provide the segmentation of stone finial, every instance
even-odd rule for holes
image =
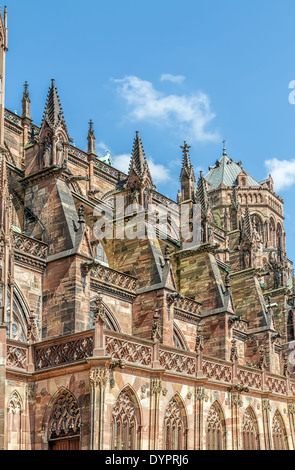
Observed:
[[[88,143],[88,147],[87,151],[88,155],[96,155],[96,149],[95,151],[96,141],[95,135],[94,133],[93,122],[91,119],[89,122],[88,138],[87,136]]]
[[[22,101],[22,118],[24,119],[26,118],[31,120],[30,111],[30,106],[31,102],[30,100],[27,81],[25,81],[24,88],[23,96]]]

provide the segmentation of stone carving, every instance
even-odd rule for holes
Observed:
[[[159,311],[157,309],[156,312],[154,316],[154,322],[152,328],[152,336],[151,334],[152,341],[160,341],[161,339],[161,328]]]
[[[150,346],[146,346],[136,342],[124,340],[123,339],[107,336],[106,337],[106,355],[110,356],[115,359],[119,359],[123,358],[128,362],[141,364],[146,365],[152,365],[152,349]]]
[[[151,395],[160,395],[162,388],[162,384],[161,379],[151,379]]]
[[[185,373],[189,375],[196,375],[196,362],[194,358],[181,354],[175,353],[168,351],[160,349],[160,366],[168,370],[172,370],[178,372]]]
[[[207,431],[206,429],[207,437],[207,450],[223,450],[224,446],[225,431],[223,421],[223,417],[218,403],[214,403],[210,408],[207,420]]]
[[[8,405],[8,409],[9,413],[13,414],[20,413],[23,407],[22,406],[22,401],[20,396],[18,392],[16,391],[15,391],[11,394]]]
[[[165,446],[167,450],[179,450],[184,448],[183,445],[185,441],[185,437],[186,425],[184,416],[185,416],[181,409],[179,402],[174,396],[170,401],[166,409],[164,417],[165,439]]]
[[[109,371],[106,369],[101,369],[95,368],[97,369],[92,369],[90,372],[90,382],[91,386],[95,388],[97,387],[106,388],[107,383],[109,378]]]
[[[88,336],[76,340],[66,341],[61,342],[44,347],[35,347],[35,366],[37,370],[49,368],[68,363],[75,362],[79,360],[85,359],[92,356],[93,352],[93,336]]]
[[[27,364],[27,350],[28,349],[19,347],[8,345],[7,346],[7,353],[6,364],[8,367],[21,369],[26,370]]]
[[[55,402],[52,410],[48,428],[49,432],[49,440],[62,437],[66,437],[74,435],[80,435],[80,429],[81,425],[80,410],[78,404],[74,396],[68,391],[64,389],[59,395]]]
[[[104,325],[106,321],[106,310],[104,305],[103,300],[101,295],[98,295],[95,300],[92,304],[93,319],[93,323],[94,325],[98,323]]]
[[[197,387],[195,391],[195,394],[196,400],[201,401],[205,401],[206,403],[209,399],[208,395],[206,395],[205,390],[203,387]]]
[[[34,343],[39,341],[39,332],[37,320],[37,315],[32,312],[31,316],[29,318],[27,332],[27,341],[30,343]]]
[[[115,450],[132,450],[136,448],[136,433],[138,422],[137,411],[133,402],[129,394],[125,389],[119,395],[113,409],[112,416],[113,435],[114,447]]]
[[[220,381],[228,382],[230,383],[232,379],[232,367],[219,363],[207,360],[206,360],[204,361],[203,362],[203,371],[204,375],[208,378],[213,379]]]

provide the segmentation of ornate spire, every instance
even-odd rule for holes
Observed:
[[[191,147],[186,143],[188,142],[184,141],[184,146],[179,147],[181,148],[183,152],[182,171],[181,169],[180,181],[182,181],[184,176],[188,177],[186,178],[194,177],[194,174],[193,167],[190,161],[189,150]]]
[[[27,80],[24,85],[24,89],[22,103],[22,116],[23,120],[25,118],[31,119],[30,112],[30,106],[31,102],[30,100]]]
[[[52,79],[51,87],[50,87],[47,98],[43,119],[43,123],[46,122],[51,129],[52,129],[54,133],[56,129],[62,124],[68,136],[68,132],[65,121],[63,112],[58,93],[57,89],[55,85],[55,81],[56,80]]]
[[[89,125],[88,138],[87,136],[88,144],[88,148],[87,153],[90,155],[96,155],[95,147],[96,141],[93,126],[93,122],[94,121],[90,120]]]
[[[133,147],[132,156],[129,169],[129,178],[133,171],[142,183],[145,180],[149,181],[151,187],[153,185],[151,176],[147,161],[145,155],[143,147],[142,142],[139,136],[139,132],[137,130],[136,136]]]

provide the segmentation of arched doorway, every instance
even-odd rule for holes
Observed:
[[[76,399],[72,393],[66,389],[62,389],[58,394],[58,395],[54,402],[51,413],[48,428],[48,432],[49,450],[80,450],[80,433],[81,425],[80,410]]]

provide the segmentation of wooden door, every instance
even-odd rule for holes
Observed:
[[[71,451],[80,450],[80,439],[78,436],[77,438],[65,439],[50,442],[50,449],[54,451]]]

